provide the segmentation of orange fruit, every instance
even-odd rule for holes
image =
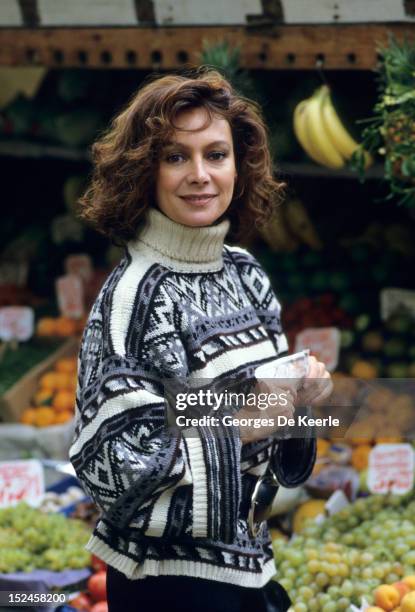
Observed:
[[[366,361],[358,360],[354,364],[350,372],[352,376],[356,378],[367,379],[372,379],[378,377],[379,373],[376,367],[372,364]]]
[[[66,317],[59,317],[56,322],[56,329],[57,335],[64,337],[68,337],[76,334],[77,330],[77,322],[73,319]]]
[[[53,409],[49,407],[40,407],[36,409],[36,414],[34,420],[34,424],[39,427],[45,427],[54,424],[55,418],[55,413]]]
[[[65,423],[69,421],[74,417],[73,412],[66,410],[62,411],[55,414],[55,417],[54,424],[61,424]]]
[[[351,461],[352,465],[356,470],[361,471],[367,468],[369,460],[369,455],[372,449],[370,445],[366,444],[362,444],[353,449]]]
[[[39,381],[39,387],[42,389],[55,390],[57,387],[57,373],[55,372],[50,371],[42,375]]]
[[[45,317],[38,320],[36,327],[36,332],[38,336],[47,336],[56,335],[57,331],[56,326],[56,319],[51,317]]]
[[[42,389],[38,390],[33,398],[33,402],[35,406],[50,405],[52,404],[53,396],[53,392],[51,389],[45,388],[40,388]]]
[[[55,371],[59,372],[68,373],[72,373],[76,372],[77,368],[77,357],[67,357],[59,359],[57,361],[55,364]]]
[[[318,437],[317,442],[317,455],[318,457],[322,457],[326,456],[329,448],[330,448],[330,443],[326,440]]]
[[[75,396],[73,392],[68,390],[59,390],[55,395],[53,399],[53,408],[58,412],[71,411],[73,412],[75,404]]]
[[[56,376],[55,381],[56,386],[55,388],[59,390],[65,389],[69,389],[72,387],[73,375],[71,374],[66,373],[62,372],[56,372],[55,375]]]
[[[35,408],[29,407],[22,412],[22,413],[20,417],[20,423],[28,425],[32,425],[35,423],[35,419],[37,411]]]

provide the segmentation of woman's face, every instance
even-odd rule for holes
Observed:
[[[171,141],[162,149],[156,184],[156,201],[159,209],[172,220],[186,226],[198,227],[211,225],[224,214],[232,200],[236,176],[236,170],[232,134],[228,121],[222,118],[213,117],[209,126],[199,132],[187,132],[182,129],[198,129],[206,122],[207,114],[203,107],[181,112],[175,121],[177,127]]]

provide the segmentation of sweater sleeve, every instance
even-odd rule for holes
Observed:
[[[187,439],[176,429],[169,427],[169,408],[164,391],[162,365],[169,373],[185,364],[184,350],[172,320],[164,326],[161,334],[163,349],[157,347],[158,339],[149,344],[147,357],[142,350],[140,359],[129,350],[131,337],[135,341],[133,325],[130,320],[124,343],[125,351],[121,343],[115,344],[109,335],[110,326],[104,316],[105,297],[94,307],[84,334],[79,357],[76,415],[76,430],[69,454],[77,476],[102,513],[102,518],[117,528],[124,528],[132,523],[146,535],[161,536],[166,526],[166,519],[174,492],[179,487],[191,485],[203,469],[202,450],[196,432],[194,437]],[[196,499],[200,507],[207,503],[205,499]]]
[[[276,475],[281,485],[288,488],[298,486],[307,480],[311,473],[316,459],[316,441],[315,436],[313,432],[309,436],[302,438],[291,438],[279,440],[272,458],[269,457],[271,439],[243,445],[241,458],[243,471],[251,474],[260,475],[265,469],[268,459],[270,459]],[[244,249],[234,249],[233,257],[237,264],[240,278],[249,299],[255,308],[258,315],[277,351],[278,356],[288,351],[288,343],[281,324],[281,307],[268,276],[254,256]]]

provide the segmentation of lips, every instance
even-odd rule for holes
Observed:
[[[190,196],[181,196],[181,198],[188,202],[192,204],[198,205],[202,205],[207,203],[217,196],[213,194],[208,194],[210,195]]]

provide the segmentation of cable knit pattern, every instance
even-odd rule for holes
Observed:
[[[84,334],[80,352],[76,433],[70,449],[70,457],[78,477],[101,511],[101,517],[86,547],[130,578],[136,579],[151,575],[187,575],[260,588],[276,573],[266,524],[255,540],[249,535],[246,521],[240,514],[243,478],[261,474],[269,457],[270,440],[241,446],[237,428],[223,426],[219,436],[217,428],[195,427],[189,435],[168,427],[170,410],[163,384],[165,380],[207,380],[207,384],[225,388],[228,380],[251,381],[255,368],[287,350],[287,343],[280,324],[280,306],[266,275],[256,260],[246,250],[223,245],[229,226],[228,219],[210,227],[194,228],[179,225],[155,209],[150,209],[146,223],[136,240],[128,245],[125,257],[108,278],[93,307]]]

